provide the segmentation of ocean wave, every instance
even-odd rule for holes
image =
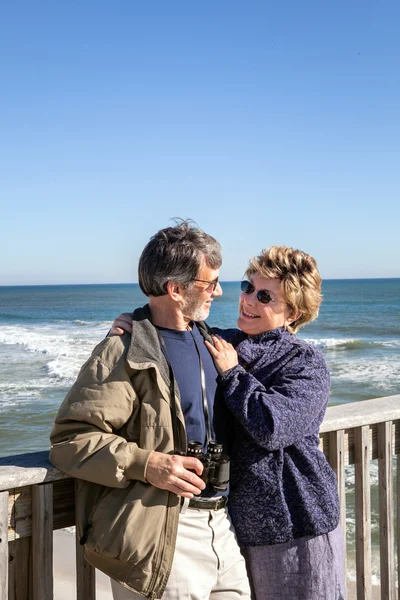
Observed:
[[[78,320],[79,319],[69,322],[65,322],[70,324],[75,325],[87,327],[100,327],[110,329],[111,325],[111,321],[90,321]]]
[[[394,339],[396,340],[390,340],[378,342],[373,342],[384,347],[393,347],[400,346],[400,340],[398,339]]]
[[[19,346],[31,352],[42,354],[52,354],[68,356],[76,356],[77,351],[86,352],[88,346],[92,347],[101,340],[108,331],[104,326],[97,326],[94,331],[89,332],[84,329],[77,329],[73,332],[66,327],[51,325],[33,327],[3,326],[0,332],[0,345],[12,346]]]
[[[37,387],[32,385],[28,386],[21,384],[22,385],[11,383],[2,383],[0,386],[0,413],[3,412],[11,407],[18,406],[29,405],[33,402],[37,401],[41,396],[41,387]]]
[[[20,321],[24,323],[32,321],[37,321],[37,318],[29,314],[24,314],[20,315],[12,313],[10,313],[0,312],[0,321],[6,320],[6,323],[11,321],[13,322],[17,321],[18,322]]]
[[[344,347],[348,347],[357,345],[358,346],[363,343],[360,339],[346,338],[306,338],[305,341],[314,345],[321,348]]]
[[[31,364],[32,374],[41,374],[43,386],[49,383],[53,386],[60,384],[72,383],[76,377],[82,364],[87,360],[96,344],[102,339],[107,332],[107,328],[99,325],[95,328],[76,327],[72,330],[61,325],[26,326],[4,326],[0,332],[0,352],[8,354],[7,361],[2,361],[11,364],[32,362],[30,355],[35,363]]]
[[[305,341],[323,349],[330,349],[357,350],[365,348],[374,348],[376,349],[380,347],[396,347],[400,346],[400,340],[396,339],[388,340],[369,340],[357,338],[337,338],[334,337],[330,338],[305,338]]]
[[[25,398],[29,398],[40,397],[43,391],[55,389],[54,381],[49,378],[38,378],[36,379],[31,379],[28,386],[26,383],[10,382],[0,383],[0,399],[2,402],[5,398],[22,400]]]
[[[336,380],[343,381],[353,384],[371,384],[379,388],[393,389],[395,391],[400,385],[400,357],[396,356],[383,356],[373,358],[361,357],[350,360],[347,358],[339,360],[336,359],[331,361],[328,358],[328,364],[331,373],[332,383]]]
[[[63,384],[72,383],[76,378],[80,368],[82,365],[82,361],[78,359],[64,360],[67,358],[63,356],[54,359],[46,364],[44,368],[51,379],[52,386],[56,384],[55,380]]]

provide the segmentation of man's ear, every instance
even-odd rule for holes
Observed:
[[[182,290],[181,286],[182,285],[177,282],[169,280],[166,285],[166,289],[168,294],[172,300],[176,301],[180,301],[182,300],[182,296],[181,292]]]

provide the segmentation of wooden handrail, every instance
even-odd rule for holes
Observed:
[[[384,397],[333,406],[327,408],[324,420],[320,428],[320,434],[332,431],[345,430],[357,427],[376,424],[388,421],[394,421],[400,419],[400,395],[392,395],[394,396]]]
[[[61,472],[49,462],[49,450],[45,451],[15,455],[0,458],[0,491],[5,490],[13,489],[26,486],[44,483],[49,483],[69,478],[69,476]]]
[[[370,460],[378,458],[381,585],[382,599],[395,600],[395,572],[394,553],[395,537],[400,552],[400,460],[396,461],[398,476],[396,495],[396,505],[398,517],[397,532],[394,531],[393,480],[393,454],[400,454],[400,395],[329,407],[320,430],[320,444],[337,476],[341,511],[341,521],[345,542],[346,516],[345,465],[355,464],[355,495],[357,600],[372,600],[371,565],[371,517]],[[75,481],[50,464],[47,451],[0,458],[0,600],[51,600],[53,595],[52,550],[52,530],[74,525]],[[77,570],[77,600],[95,600],[94,570],[83,558],[83,547],[78,545],[76,554]],[[21,587],[14,584],[24,570],[29,556],[32,564],[31,578]],[[31,551],[34,545],[36,554]]]
[[[400,395],[389,396],[353,403],[338,405],[327,408],[325,418],[320,428],[320,434],[336,431],[353,429],[360,426],[375,425],[383,422],[400,420]],[[53,482],[68,478],[68,475],[61,472],[49,462],[48,451],[34,452],[0,458],[0,491],[36,484]]]

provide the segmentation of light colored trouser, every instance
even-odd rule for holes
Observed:
[[[180,514],[176,547],[171,573],[162,600],[250,600],[250,589],[244,560],[240,552],[229,516],[226,508],[217,511],[201,510],[188,508],[186,512]],[[111,581],[114,600],[143,600],[143,596],[138,595],[115,582]]]

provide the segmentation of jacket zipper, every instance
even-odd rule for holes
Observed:
[[[156,583],[159,572],[159,568],[163,560],[165,550],[167,534],[166,533],[167,528],[170,517],[170,512],[172,511],[172,507],[170,507],[170,500],[171,492],[169,492],[168,500],[167,511],[165,526],[165,530],[164,543],[162,548],[160,548],[159,555],[161,559],[157,561],[157,565],[154,571],[153,578],[149,585],[149,591],[151,590],[149,597],[153,600],[157,597],[157,592],[154,591],[154,587]],[[172,565],[171,563],[169,570],[167,574],[168,579],[171,571]]]

